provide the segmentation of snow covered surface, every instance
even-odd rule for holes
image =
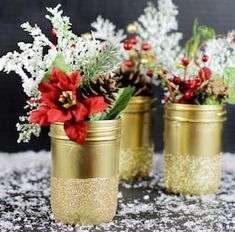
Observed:
[[[235,155],[227,153],[224,155],[223,166],[223,176],[220,191],[216,194],[199,197],[181,196],[167,193],[164,187],[162,176],[162,156],[158,154],[154,158],[154,166],[153,173],[151,177],[132,182],[121,182],[118,197],[119,201],[117,214],[112,222],[97,226],[71,226],[55,222],[51,213],[49,195],[50,197],[50,153],[41,151],[40,153],[29,152],[14,154],[8,154],[0,153],[0,231],[66,231],[76,231],[80,232],[95,231],[144,231],[189,232],[187,231],[200,232],[235,231]]]

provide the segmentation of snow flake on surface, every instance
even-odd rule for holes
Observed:
[[[155,165],[151,177],[129,182],[121,182],[118,195],[118,207],[117,214],[112,222],[96,226],[71,226],[56,222],[53,218],[50,206],[50,157],[49,152],[27,152],[16,154],[6,154],[0,153],[0,232],[15,231],[76,231],[80,232],[97,231],[151,231],[183,232],[188,231],[199,232],[235,231],[235,155],[229,154],[224,154],[223,167],[223,176],[221,186],[217,194],[201,196],[182,196],[168,193],[164,187],[162,172],[162,157],[157,154],[154,158]]]

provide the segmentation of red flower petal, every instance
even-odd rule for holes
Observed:
[[[64,122],[70,120],[71,120],[72,116],[70,111],[63,110],[52,108],[54,109],[49,109],[47,113],[48,115],[48,121],[51,123],[60,122]]]
[[[87,107],[88,111],[88,116],[92,115],[92,114],[100,112],[106,110],[109,105],[110,104],[106,103],[103,96],[93,96],[95,97],[90,97],[86,99],[82,100],[82,103]]]
[[[54,86],[48,82],[43,82],[39,84],[38,87],[39,91],[42,92],[47,92],[56,91],[56,90],[55,86]]]
[[[85,121],[75,122],[71,121],[67,121],[66,123],[65,121],[64,128],[66,133],[70,140],[71,140],[79,144],[84,144],[85,142],[86,137],[87,133],[87,123]]]
[[[70,76],[71,83],[77,88],[78,84],[79,86],[80,80],[80,71],[75,71],[77,72],[73,72]]]
[[[55,86],[61,90],[69,90],[69,77],[67,75],[57,68],[53,68],[53,69],[50,76],[50,80],[51,84]]]
[[[88,118],[88,113],[89,113],[87,108],[82,104],[81,103],[77,103],[76,107],[72,109],[72,113],[75,121],[82,121],[86,120],[87,116]]]
[[[50,82],[55,84],[59,82],[59,78],[58,78],[61,74],[62,73],[63,74],[60,69],[55,67],[55,68],[52,69],[50,76]]]
[[[39,107],[37,107],[39,108],[31,112],[30,119],[29,118],[30,123],[37,123],[41,125],[42,126],[46,126],[50,125],[50,122],[48,120],[48,114],[47,116],[48,107],[47,107],[43,105]]]

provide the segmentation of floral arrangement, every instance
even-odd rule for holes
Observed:
[[[59,5],[54,8],[46,8],[50,14],[45,16],[52,24],[52,39],[47,38],[37,25],[31,26],[28,22],[21,25],[21,27],[32,36],[33,42],[29,43],[19,42],[20,53],[16,51],[8,53],[0,59],[0,70],[7,72],[13,71],[21,77],[23,89],[29,98],[25,107],[27,111],[26,115],[19,117],[20,121],[17,125],[18,132],[20,132],[18,142],[29,142],[31,135],[39,136],[40,132],[41,126],[47,126],[57,122],[64,123],[64,128],[67,135],[71,140],[81,144],[85,143],[87,128],[87,121],[98,120],[107,120],[117,118],[126,105],[133,92],[133,88],[129,88],[121,89],[118,87],[117,76],[114,72],[118,67],[119,61],[117,53],[118,45],[110,42],[103,42],[99,40],[93,35],[91,41],[76,35],[71,30],[71,24],[69,18],[62,15],[63,13]]]
[[[125,35],[123,30],[116,31],[116,26],[108,20],[104,20],[101,16],[98,16],[97,20],[91,24],[94,30],[94,35],[105,41],[117,41],[123,45],[120,48],[120,55],[122,62],[122,66],[117,72],[120,77],[119,82],[120,86],[135,86],[134,96],[153,96],[153,89],[152,91],[153,84],[157,85],[160,83],[155,72],[156,66],[162,67],[163,66],[167,69],[172,69],[174,66],[174,61],[179,55],[181,50],[179,44],[179,42],[182,37],[181,33],[177,32],[178,26],[176,18],[178,11],[176,7],[171,0],[160,0],[157,7],[152,2],[148,2],[143,14],[134,22],[127,26],[128,35]]]
[[[234,56],[235,52],[234,36],[234,32],[230,32],[225,35],[216,35],[213,29],[200,24],[196,18],[193,27],[193,37],[186,43],[185,50],[185,55],[176,66],[178,70],[171,72],[158,71],[159,75],[162,79],[163,85],[165,89],[165,94],[163,102],[168,102],[188,104],[207,104],[211,105],[228,103],[233,104],[235,103],[235,60]]]

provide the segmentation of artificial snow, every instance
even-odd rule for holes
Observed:
[[[202,196],[182,196],[169,193],[165,189],[162,176],[162,156],[158,154],[154,156],[154,166],[151,177],[129,182],[127,181],[120,183],[118,197],[118,208],[117,213],[113,221],[109,223],[96,226],[73,226],[56,222],[53,217],[50,206],[50,156],[49,152],[42,151],[37,153],[33,152],[28,152],[13,154],[0,153],[0,232],[15,231],[76,231],[80,232],[99,231],[115,231],[178,232],[219,232],[226,231],[231,232],[235,230],[235,155],[229,154],[224,154],[223,165],[223,173],[221,186],[217,194],[213,194]]]

